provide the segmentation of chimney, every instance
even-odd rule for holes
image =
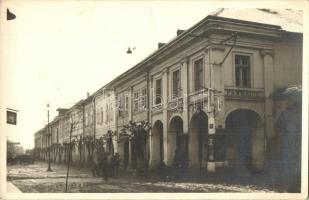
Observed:
[[[87,92],[87,98],[91,95],[89,94],[91,93]]]
[[[177,32],[177,36],[178,36],[184,32],[185,30],[178,29]]]
[[[163,43],[159,42],[158,45],[158,49],[165,45],[167,43]]]

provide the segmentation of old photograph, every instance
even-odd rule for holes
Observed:
[[[248,194],[247,198],[271,197],[276,194],[295,199],[306,198],[308,190],[308,150],[307,145],[308,135],[307,124],[308,106],[306,78],[304,63],[304,24],[307,2],[275,7],[268,5],[234,7],[202,1],[27,1],[4,1],[0,3],[1,13],[0,35],[1,93],[2,120],[1,139],[3,163],[1,170],[3,177],[1,196],[9,199],[12,194],[19,196],[50,193],[66,195],[96,193],[98,198],[108,198],[103,194],[118,195],[122,198],[131,198],[126,193],[150,194],[163,193],[177,199],[192,192],[191,198],[208,199],[211,195],[232,194],[224,198],[243,198],[242,194]]]

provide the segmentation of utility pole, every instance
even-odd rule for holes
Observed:
[[[49,172],[53,172],[52,171],[50,164],[51,164],[50,157],[51,144],[50,143],[50,137],[49,122],[49,104],[47,104],[47,114],[48,120],[47,129],[48,145],[48,167],[47,171]]]

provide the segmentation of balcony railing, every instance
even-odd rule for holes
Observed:
[[[208,89],[206,88],[204,89],[199,91],[193,92],[189,94],[189,102],[190,104],[194,104],[198,102],[203,102],[201,103],[207,102],[208,98]]]
[[[157,104],[152,106],[152,113],[157,113],[162,112],[163,106],[162,102],[161,104]]]
[[[170,99],[168,102],[168,104],[167,109],[169,110],[182,109],[183,107],[183,97],[175,97],[177,98]]]

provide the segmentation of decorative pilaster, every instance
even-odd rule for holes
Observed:
[[[274,129],[274,124],[273,105],[273,101],[271,97],[271,96],[274,91],[274,70],[273,55],[273,51],[269,49],[262,49],[260,52],[263,59],[264,75],[264,86],[265,104],[264,111],[265,115],[264,118],[266,130],[266,135],[267,133],[268,138],[272,138],[275,134]]]
[[[224,109],[222,108],[224,89],[224,84],[222,76],[222,63],[224,56],[225,48],[220,45],[216,45],[212,44],[209,48],[207,54],[208,52],[209,74],[209,89],[210,89],[208,101],[209,108],[208,131],[208,151],[207,172],[216,172],[216,163],[217,161],[215,157],[216,153],[215,145],[216,141],[216,133],[217,127],[223,128],[224,124]]]
[[[168,69],[164,69],[162,73],[162,95],[163,113],[163,137],[164,155],[164,161],[167,165],[171,165],[172,164],[172,160],[169,157],[170,154],[168,146],[168,115],[167,111],[168,103]]]
[[[157,163],[156,164],[154,156],[155,150],[154,139],[151,128],[149,131],[149,140],[150,152],[149,165],[150,169],[154,169],[154,168]]]
[[[209,114],[208,125],[208,154],[207,167],[207,171],[210,172],[215,172],[215,158],[214,160],[215,154],[215,150],[214,146],[215,140],[215,121],[213,113],[211,113]]]
[[[132,152],[133,154],[132,149],[132,142],[130,138],[129,137],[128,146],[129,146],[128,151],[129,149],[128,158],[128,165],[131,169],[132,167]]]
[[[133,112],[132,106],[133,108],[133,100],[132,102],[133,96],[133,87],[131,86],[129,88],[128,86],[129,100],[128,105],[129,103],[128,110],[128,114],[129,120],[130,122],[133,118],[133,114],[132,110]]]
[[[117,132],[118,132],[118,122],[119,112],[119,108],[117,104],[118,104],[117,102],[117,98],[116,91],[113,91],[114,99],[113,103],[114,101],[114,128],[115,126],[114,131]],[[94,123],[96,123],[95,120]],[[117,149],[116,145],[115,147]],[[116,143],[117,146],[118,144]]]
[[[255,143],[259,143],[263,145],[253,145],[259,147],[260,146],[264,147],[262,151],[254,147],[253,156],[253,164],[254,164],[253,168],[258,171],[262,170],[264,168],[265,160],[265,155],[268,150],[264,150],[268,149],[271,142],[275,135],[274,126],[273,100],[271,96],[274,91],[274,67],[273,54],[274,54],[272,49],[262,49],[260,52],[263,61],[264,81],[264,93],[265,97],[264,106],[264,129],[259,129],[257,134],[258,138],[256,138]],[[266,149],[265,146],[265,142],[263,143],[261,142],[265,141],[265,136],[267,138],[266,145]],[[264,134],[261,133],[264,132]]]
[[[188,133],[189,123],[189,119],[188,95],[189,94],[188,87],[188,69],[189,59],[190,58],[186,57],[182,59],[181,64],[181,84],[183,100],[183,131],[184,135],[187,135]]]
[[[148,89],[149,93],[148,91],[149,96],[148,94],[149,103],[148,107],[149,111],[149,122],[153,127],[152,118],[152,111],[154,95],[153,86],[153,76],[150,76],[149,74],[148,80],[149,82],[148,87],[149,85]],[[155,167],[154,158],[155,147],[154,144],[154,139],[152,133],[152,129],[150,129],[149,132],[149,147],[150,152],[149,165],[150,169],[151,169]]]

